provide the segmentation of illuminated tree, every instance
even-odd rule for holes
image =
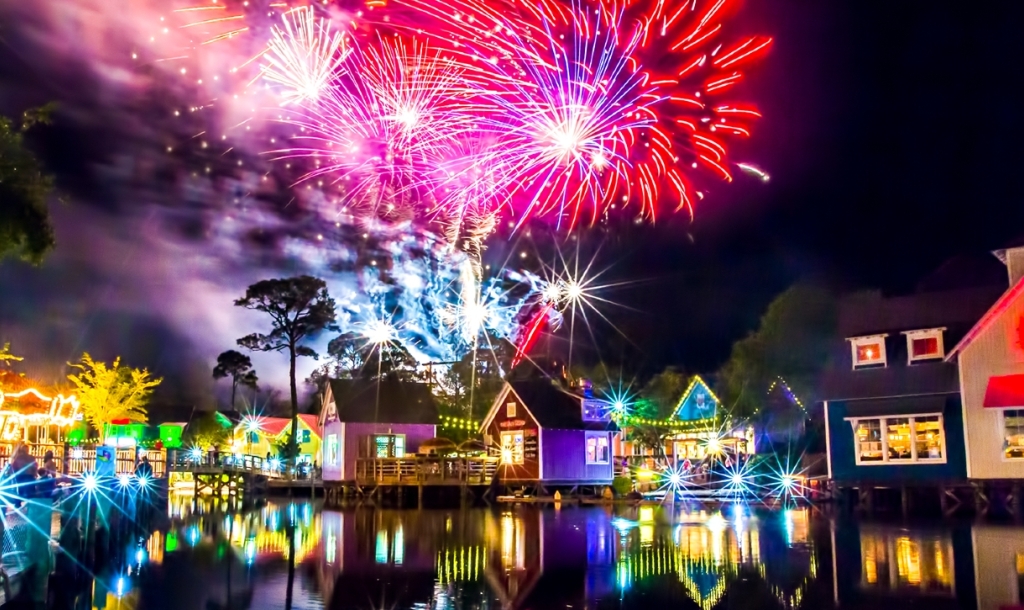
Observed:
[[[337,330],[334,298],[329,297],[325,281],[309,276],[299,276],[291,278],[264,280],[248,287],[245,296],[235,301],[236,306],[265,313],[270,317],[272,326],[269,334],[254,333],[237,340],[238,345],[253,351],[286,351],[289,356],[289,370],[291,409],[290,456],[296,455],[295,440],[297,435],[298,403],[296,380],[296,359],[303,356],[317,358],[317,353],[302,343],[326,330]]]
[[[54,245],[54,231],[48,214],[47,201],[53,189],[53,178],[43,172],[38,161],[24,144],[24,133],[34,125],[47,122],[51,107],[45,107],[25,112],[18,123],[6,117],[0,117],[0,259],[12,254],[34,264],[40,263],[45,255]]]
[[[220,416],[215,411],[206,411],[189,423],[186,427],[183,440],[187,446],[200,448],[205,450],[212,447],[220,448],[225,445],[230,437],[230,428],[226,427]]]
[[[0,347],[0,365],[9,366],[13,362],[20,362],[24,358],[13,355],[10,350],[10,343],[5,343],[1,349]]]
[[[258,378],[252,367],[251,358],[235,350],[227,350],[218,356],[216,365],[213,370],[213,378],[218,379],[230,377],[232,382],[231,391],[231,408],[234,409],[237,386],[241,385],[256,390]]]
[[[145,422],[147,418],[146,406],[154,390],[163,380],[159,378],[152,378],[147,369],[137,369],[122,365],[119,357],[109,367],[105,362],[93,360],[88,353],[84,353],[79,363],[69,365],[82,372],[67,376],[76,388],[76,395],[84,418],[103,436],[106,425],[116,420],[125,419],[137,422]]]

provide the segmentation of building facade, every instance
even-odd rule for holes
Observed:
[[[320,420],[324,433],[322,465],[324,481],[337,481],[352,482],[356,480],[359,461],[364,460],[400,458],[417,453],[422,443],[435,437],[438,419],[438,411],[429,387],[422,383],[389,378],[378,380],[331,380],[325,394]]]
[[[540,483],[546,485],[610,485],[613,477],[612,438],[617,429],[611,418],[611,405],[606,401],[567,390],[553,380],[540,378],[506,382],[482,423],[485,444],[501,458],[497,474],[502,483],[519,484]]]
[[[959,363],[960,372],[962,409],[967,435],[967,477],[974,479],[1024,479],[1024,246],[995,253],[1007,264],[1011,285],[978,321],[970,331],[951,351],[946,360]]]
[[[885,297],[876,292],[854,294],[840,301],[833,357],[823,380],[829,476],[841,486],[857,487],[859,483],[899,484],[964,480],[967,475],[967,460],[957,366],[946,359],[947,349],[962,338],[999,293],[995,288],[977,288],[924,292],[898,297]]]
[[[273,459],[279,457],[281,447],[285,445],[291,430],[291,418],[275,417],[258,417],[238,423],[234,428],[232,442],[232,452]],[[297,427],[298,463],[314,463],[320,459],[321,445],[321,429],[316,415],[299,414]]]

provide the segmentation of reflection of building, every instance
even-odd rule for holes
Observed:
[[[432,394],[426,384],[389,378],[377,380],[331,380],[324,397],[320,423],[324,430],[322,462],[324,481],[356,481],[357,459],[373,459],[402,458],[415,453],[423,442],[435,436],[438,413]]]
[[[1020,529],[994,526],[974,526],[972,530],[975,564],[974,571],[977,581],[978,610],[1006,610],[1024,607],[1024,533]]]
[[[553,381],[545,379],[507,381],[482,423],[486,446],[501,456],[498,475],[501,482],[518,483],[538,482],[547,485],[607,485],[612,482],[613,474],[611,442],[615,428],[607,402],[563,389]]]
[[[887,607],[919,599],[931,609],[960,608],[973,597],[972,546],[968,532],[961,530],[909,530],[905,528],[884,526],[850,526],[833,530],[833,558],[835,569],[834,589],[837,600],[843,608],[874,608]]]

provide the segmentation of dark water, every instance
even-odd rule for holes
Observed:
[[[770,511],[736,505],[718,509],[693,506],[542,509],[530,506],[461,510],[395,510],[363,508],[344,511],[322,511],[309,502],[273,502],[255,511],[227,511],[209,504],[194,507],[186,500],[172,504],[158,530],[131,540],[92,576],[72,578],[66,569],[50,580],[51,608],[253,610],[276,609],[530,609],[535,610],[700,608],[758,609],[793,608],[961,608],[1003,610],[1024,606],[1024,528],[978,525],[924,527],[832,521],[805,509]],[[54,602],[54,588],[64,593]]]

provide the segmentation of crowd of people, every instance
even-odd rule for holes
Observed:
[[[46,450],[41,463],[32,455],[26,443],[18,443],[14,448],[10,459],[0,475],[0,482],[7,496],[22,500],[53,500],[58,497],[61,483],[73,483],[72,479],[62,475],[52,450]],[[136,477],[149,479],[153,477],[153,467],[144,454],[137,462],[135,470]]]

